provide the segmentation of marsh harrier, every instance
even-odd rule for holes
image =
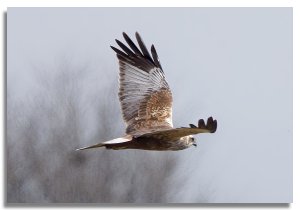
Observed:
[[[217,121],[210,117],[205,121],[200,119],[197,126],[190,124],[190,127],[173,128],[172,117],[172,93],[166,80],[154,45],[151,46],[151,55],[148,51],[139,34],[135,33],[137,41],[139,47],[130,39],[126,33],[122,33],[128,47],[117,39],[116,42],[122,50],[110,46],[116,53],[119,63],[119,99],[121,106],[123,118],[127,126],[125,136],[108,141],[102,142],[98,144],[78,149],[81,150],[102,147],[115,150],[126,149],[135,149],[163,151],[168,150],[182,150],[196,144],[194,137],[192,135],[200,133],[214,133],[217,128]]]

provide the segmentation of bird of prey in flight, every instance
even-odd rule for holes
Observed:
[[[99,143],[98,144],[78,149],[81,150],[102,147],[115,150],[126,149],[136,149],[161,151],[174,150],[182,150],[196,144],[193,134],[202,133],[214,133],[217,128],[217,121],[210,117],[205,121],[200,119],[197,126],[190,124],[190,127],[173,128],[172,117],[172,93],[167,82],[154,45],[151,46],[151,54],[150,54],[140,36],[136,31],[135,35],[137,40],[138,46],[132,41],[126,33],[122,34],[128,46],[117,40],[116,41],[121,50],[112,46],[111,47],[116,53],[119,63],[119,99],[121,106],[123,118],[127,126],[126,133],[123,137]]]

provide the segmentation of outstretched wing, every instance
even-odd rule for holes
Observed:
[[[119,61],[119,70],[120,68],[119,79],[120,86],[119,91],[119,97],[124,121],[127,125],[126,132],[127,134],[138,135],[145,133],[163,129],[168,129],[172,128],[172,94],[160,64],[158,56],[153,45],[151,47],[151,56],[149,53],[139,34],[136,32],[136,37],[140,50],[125,32],[123,36],[130,48],[129,48],[117,39],[116,42],[123,51],[122,51],[112,46],[110,47],[117,53],[117,57]]]
[[[144,134],[138,137],[141,138],[150,138],[159,139],[176,140],[184,136],[197,134],[200,133],[213,133],[216,131],[217,127],[217,120],[215,120],[211,117],[208,117],[206,125],[203,119],[198,120],[198,126],[196,126],[192,124],[190,124],[190,128],[186,127],[170,129],[162,130]]]

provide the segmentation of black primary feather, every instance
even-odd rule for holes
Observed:
[[[159,67],[161,69],[162,69],[158,56],[155,48],[153,44],[151,47],[151,51],[152,55],[155,65]]]
[[[110,46],[116,53],[124,57],[125,57],[129,56],[122,51],[118,49],[113,46]]]
[[[123,32],[123,36],[125,40],[130,47],[135,53],[136,54],[140,56],[143,56],[139,49],[137,47],[134,43],[125,32]]]
[[[129,46],[128,48],[124,43],[116,39],[116,42],[122,50],[120,50],[112,46],[111,47],[117,54],[118,59],[122,62],[123,62],[125,66],[126,64],[127,63],[147,72],[156,67],[161,69],[162,72],[161,66],[155,49],[153,45],[153,47],[151,47],[151,51],[153,58],[150,55],[148,51],[139,34],[136,31],[136,36],[139,48],[134,43],[125,32],[123,32],[123,36],[126,42]]]
[[[200,119],[198,122],[198,127],[201,128],[205,128],[205,123],[203,119]]]
[[[217,120],[213,120],[212,116],[211,118],[210,116],[207,120],[207,124],[206,125],[207,129],[211,131],[211,133],[214,133],[216,131],[217,127]]]
[[[192,124],[189,124],[191,128],[196,128],[198,127]]]
[[[136,37],[136,38],[141,49],[144,56],[154,64],[154,62],[151,57],[143,41],[138,32],[135,33]]]
[[[135,56],[135,54],[127,47],[121,42],[120,41],[116,39],[117,40],[115,40],[120,47],[130,56]]]

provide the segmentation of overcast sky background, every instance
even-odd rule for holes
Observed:
[[[154,44],[173,94],[173,118],[174,126],[185,126],[191,123],[196,123],[198,119],[212,116],[218,120],[218,131],[214,134],[205,134],[196,136],[199,147],[177,152],[168,152],[167,156],[176,157],[176,167],[168,179],[169,185],[175,184],[167,193],[170,202],[196,202],[200,191],[207,194],[208,202],[292,202],[292,8],[126,8],[8,8],[7,47],[8,52],[7,69],[8,100],[8,111],[12,111],[16,104],[22,104],[26,116],[26,107],[35,103],[36,97],[48,89],[42,87],[44,83],[50,83],[50,87],[55,86],[52,76],[60,70],[50,71],[63,63],[67,63],[72,73],[72,67],[86,69],[79,74],[84,78],[82,85],[85,95],[80,103],[91,104],[96,99],[112,105],[113,109],[119,109],[117,98],[118,63],[115,55],[109,46],[116,45],[114,39],[123,40],[122,35],[123,31],[133,38],[135,30],[139,32],[147,46]],[[79,140],[79,147],[95,143],[95,139],[89,138],[98,129],[94,114],[87,111],[82,120],[84,125],[82,129],[84,137]],[[123,124],[120,111],[116,110],[116,124],[109,124],[112,130],[117,126],[117,135],[122,135]],[[159,152],[141,151],[136,156],[154,157],[158,160],[166,155]],[[122,154],[122,157],[131,156],[133,151],[109,151],[111,156]],[[22,140],[9,137],[7,146],[11,147]],[[96,156],[107,151],[90,151],[87,155]],[[122,163],[126,165],[139,160],[125,159]],[[26,168],[16,173],[31,173]],[[34,188],[23,188],[34,193]],[[45,81],[38,81],[43,74]],[[135,168],[135,173],[139,173],[139,168]]]

